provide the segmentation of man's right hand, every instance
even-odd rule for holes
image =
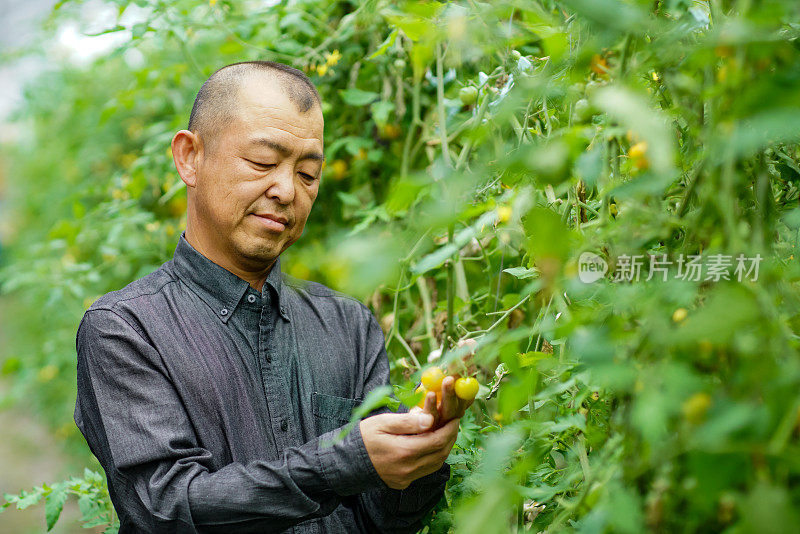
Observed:
[[[441,427],[431,431],[435,420],[429,410],[404,413],[385,413],[366,418],[360,421],[361,434],[371,461],[382,480],[392,489],[405,489],[415,480],[438,470],[447,458],[457,438],[460,419],[452,419]],[[433,404],[435,410],[435,394],[431,394]]]

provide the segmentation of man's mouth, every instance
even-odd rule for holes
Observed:
[[[270,214],[251,214],[259,219],[260,223],[266,228],[273,231],[278,232],[282,232],[286,227],[288,220],[283,217]]]

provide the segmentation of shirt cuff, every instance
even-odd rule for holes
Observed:
[[[322,472],[329,486],[338,494],[342,496],[352,495],[377,489],[384,489],[388,487],[378,474],[368,455],[361,433],[359,424],[353,424],[352,428],[343,439],[339,440],[338,435],[343,429],[347,429],[348,425],[319,436],[319,458]]]

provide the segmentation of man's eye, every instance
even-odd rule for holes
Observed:
[[[316,180],[316,178],[306,173],[302,173],[301,171],[300,175],[309,180]]]
[[[276,165],[272,164],[260,163],[255,161],[249,160],[245,160],[259,167],[268,168],[274,167]]]

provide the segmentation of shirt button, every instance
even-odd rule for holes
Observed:
[[[220,315],[225,316],[229,313],[228,312],[227,308],[224,308],[220,310]]]
[[[251,294],[250,296],[249,294],[247,298],[248,302],[253,303],[256,301],[256,297],[255,296]]]
[[[286,308],[283,306],[281,306],[280,309],[280,313],[284,315],[286,315]]]
[[[281,423],[280,427],[282,431],[287,431],[288,429],[288,423],[285,419],[281,421]]]

